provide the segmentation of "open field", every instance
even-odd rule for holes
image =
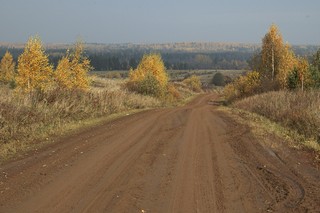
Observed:
[[[190,75],[195,75],[199,76],[203,84],[210,84],[213,77],[217,72],[219,72],[226,76],[228,76],[233,79],[245,72],[245,70],[168,70],[168,73],[170,77],[171,81],[181,81],[187,77],[192,76]],[[92,75],[96,75],[103,78],[123,78],[128,76],[128,71],[95,71],[91,72]]]
[[[168,72],[172,79],[175,80],[182,80],[186,77],[191,75],[195,75],[199,76],[203,84],[210,84],[212,79],[214,75],[218,72],[222,73],[223,75],[231,77],[232,79],[235,78],[245,72],[244,70],[169,70]]]
[[[208,94],[200,96],[186,106],[167,109],[156,109],[124,117],[72,135],[61,138],[58,142],[42,149],[32,152],[18,160],[2,165],[0,169],[0,212],[202,212],[318,212],[320,203],[319,162],[314,162],[310,153],[289,148],[272,134],[265,134],[262,139],[255,137],[250,126],[239,123],[226,112],[219,110],[216,94]]]

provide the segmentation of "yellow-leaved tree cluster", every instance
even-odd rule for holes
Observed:
[[[84,56],[83,51],[83,44],[79,42],[75,44],[75,50],[72,52],[67,51],[66,55],[60,60],[57,66],[55,74],[55,78],[57,83],[59,87],[63,88],[72,89],[87,89],[89,86],[89,79],[87,76],[87,74],[92,68],[90,64],[90,60]]]
[[[177,86],[173,83],[169,81],[169,76],[167,72],[166,68],[160,54],[153,53],[149,54],[145,54],[138,65],[136,69],[130,69],[129,74],[129,79],[127,83],[127,88],[132,91],[140,93],[140,94],[153,96],[167,102],[174,102],[179,99],[183,96],[183,90],[181,93],[179,90],[179,86]],[[199,77],[194,75],[182,81],[183,87],[188,88],[187,90],[195,92],[202,92],[202,84]]]
[[[90,83],[88,77],[88,73],[92,68],[89,59],[84,56],[83,46],[83,42],[77,42],[74,48],[71,52],[67,50],[66,54],[58,63],[56,70],[53,67],[49,62],[48,55],[45,54],[45,51],[40,37],[36,36],[37,37],[31,37],[26,44],[23,52],[18,59],[17,69],[15,69],[15,64],[13,61],[12,55],[7,51],[1,61],[0,70],[0,80],[5,83],[14,82],[17,90],[24,92],[41,91],[49,90],[54,88],[73,89],[81,89],[83,90],[88,88]]]
[[[288,84],[288,77],[289,73],[293,70],[296,65],[297,67],[297,59],[292,50],[291,46],[287,43],[284,44],[283,41],[282,36],[277,26],[274,23],[270,28],[268,32],[262,40],[262,48],[261,55],[262,57],[260,66],[258,71],[262,74],[262,76],[265,80],[270,82],[274,86],[276,86],[282,89],[287,88]]]
[[[227,84],[224,89],[224,94],[227,100],[232,101],[238,98],[239,98],[252,95],[260,92],[261,78],[261,76],[259,72],[255,71],[250,71],[252,72],[249,72],[245,75],[238,78],[234,80],[234,82],[230,84]]]
[[[243,97],[249,96],[260,92],[274,90],[299,89],[303,90],[308,86],[314,84],[311,74],[311,69],[309,69],[309,64],[307,59],[302,57],[297,57],[294,53],[289,43],[284,43],[282,36],[278,28],[275,24],[272,24],[262,40],[262,48],[260,52],[253,57],[250,63],[251,69],[254,71],[248,72],[245,76],[241,76],[232,83],[226,86],[224,91],[228,100],[232,100]]]
[[[151,95],[156,97],[160,97],[164,96],[168,85],[169,78],[164,64],[160,54],[148,54],[144,55],[141,61],[138,66],[135,70],[131,69],[129,72],[129,76],[128,89],[147,95]]]

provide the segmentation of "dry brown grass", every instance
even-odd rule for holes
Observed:
[[[0,86],[0,91],[1,95],[0,102],[0,162],[3,160],[27,150],[33,149],[41,144],[49,142],[50,136],[63,134],[73,129],[77,129],[85,125],[91,125],[105,118],[118,113],[126,114],[128,111],[176,105],[195,95],[195,93],[187,89],[185,85],[180,83],[174,84],[171,92],[172,96],[162,99],[143,95],[131,92],[125,89],[126,80],[118,79],[108,79],[91,76],[92,87],[87,91],[76,90],[72,91],[55,89],[47,92],[35,92],[27,95],[19,94],[15,91],[10,89],[6,86]],[[173,97],[179,94],[179,99]]]
[[[271,92],[253,96],[238,101],[233,104],[234,107],[249,111],[266,117],[273,121],[280,123],[282,126],[287,127],[306,137],[306,145],[310,147],[314,146],[318,148],[320,141],[320,91],[291,92],[285,91],[278,91],[276,92]],[[316,143],[312,143],[313,140]]]
[[[0,100],[0,160],[25,149],[29,144],[27,142],[45,139],[50,135],[54,134],[58,131],[83,120],[93,119],[117,113],[135,109],[142,109],[158,107],[162,105],[160,101],[154,98],[133,93],[127,91],[122,89],[123,81],[117,80],[106,80],[93,79],[99,82],[100,87],[94,87],[85,92],[79,91],[54,90],[43,93],[33,93],[26,95],[18,94],[14,91],[4,86],[0,88],[1,97]]]

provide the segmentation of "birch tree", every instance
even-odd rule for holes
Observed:
[[[18,58],[18,65],[17,69],[18,71],[16,79],[17,87],[25,92],[29,92],[34,90],[38,90],[43,91],[49,89],[51,86],[52,81],[53,67],[49,63],[48,57],[45,53],[40,37],[31,37],[25,46],[24,51]]]

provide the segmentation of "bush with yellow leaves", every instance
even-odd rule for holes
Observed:
[[[195,75],[192,75],[192,76],[184,80],[183,81],[182,83],[186,84],[189,88],[195,92],[200,92],[202,89],[201,90],[202,84],[199,77]]]
[[[227,85],[224,89],[224,93],[226,100],[230,102],[238,98],[246,97],[255,94],[259,93],[259,92],[261,85],[261,81],[259,72],[255,71],[251,71],[253,72],[248,72],[245,76],[241,76],[238,78],[232,83]]]
[[[229,102],[231,102],[235,100],[240,97],[240,93],[238,89],[237,89],[235,84],[233,83],[229,83],[231,84],[227,84],[224,88],[223,92],[225,99]]]
[[[167,86],[168,82],[168,75],[160,54],[148,54],[144,55],[138,67],[134,70],[131,69],[129,73],[129,81],[126,86],[131,90],[145,95],[149,95],[157,97],[163,97],[166,91]]]

